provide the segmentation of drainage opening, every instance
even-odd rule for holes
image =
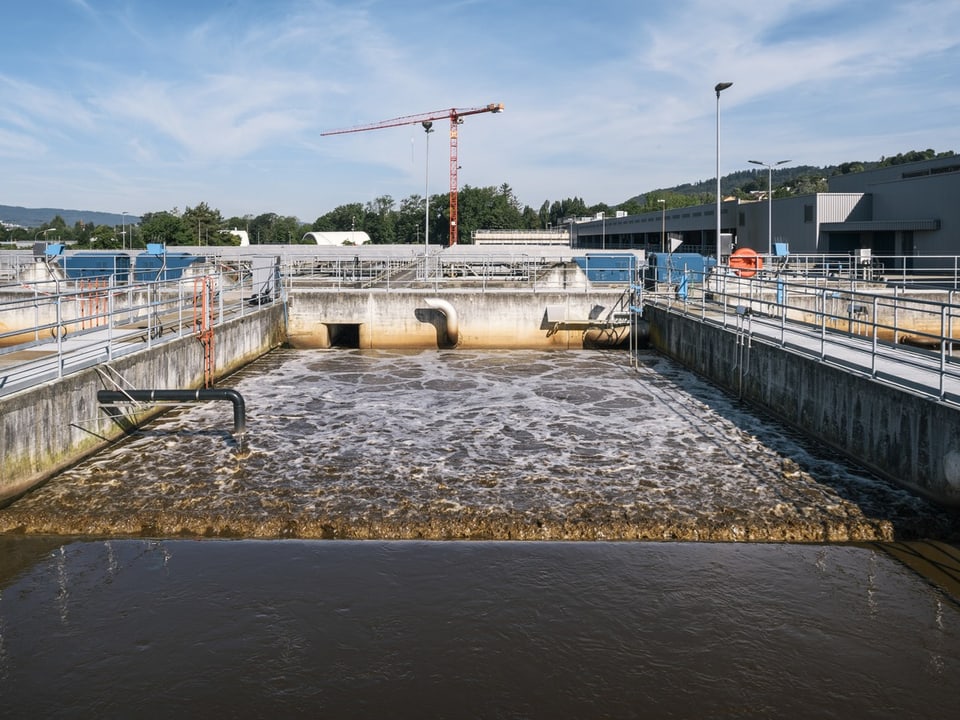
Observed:
[[[327,324],[331,347],[351,348],[358,349],[360,346],[360,324]]]

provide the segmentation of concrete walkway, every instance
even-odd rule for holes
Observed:
[[[762,341],[881,382],[952,404],[960,405],[960,361],[935,349],[928,349],[876,340],[869,337],[787,321],[779,317],[754,314],[738,315],[713,311],[699,312],[670,303],[663,305],[704,322],[717,324],[743,336],[745,342]]]

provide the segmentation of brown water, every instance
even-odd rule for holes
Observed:
[[[4,717],[59,718],[278,717],[449,718],[867,718],[945,718],[956,707],[960,652],[960,609],[898,563],[871,548],[782,544],[324,541],[114,540],[62,544],[19,538],[3,542],[4,558],[19,557],[19,571],[0,561],[0,703]]]
[[[229,380],[246,397],[248,437],[242,450],[230,436],[232,407],[213,403],[176,410],[131,438],[62,475],[0,513],[0,609],[0,713],[5,717],[99,718],[214,717],[687,718],[691,717],[940,718],[956,704],[960,654],[960,605],[874,546],[725,542],[609,542],[605,540],[880,540],[916,537],[957,538],[957,517],[874,478],[747,409],[667,360],[644,354],[636,370],[618,353],[281,351]]]

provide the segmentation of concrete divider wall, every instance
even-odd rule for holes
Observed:
[[[429,307],[424,300],[438,297],[452,305],[458,316],[459,334],[457,346],[464,348],[582,348],[585,334],[582,327],[558,330],[546,322],[547,307],[563,308],[567,321],[584,321],[598,313],[603,317],[617,305],[623,293],[622,288],[613,291],[582,293],[558,292],[537,293],[493,290],[486,292],[472,290],[431,292],[427,291],[333,290],[297,289],[289,295],[288,342],[296,348],[325,348],[331,345],[330,327],[347,325],[358,326],[360,348],[444,347],[445,316],[441,311]]]
[[[653,347],[749,402],[775,415],[819,441],[838,450],[870,471],[946,505],[960,506],[960,411],[956,408],[784,350],[754,338],[749,346],[739,344],[737,331],[712,325],[649,304],[643,311],[649,326],[649,340]]]
[[[0,399],[0,504],[10,500],[121,436],[134,421],[140,422],[162,411],[155,407],[123,422],[114,421],[97,403],[96,394],[99,389],[118,389],[105,378],[106,371],[90,368]],[[180,389],[201,387],[204,375],[202,345],[195,336],[189,336],[121,357],[110,363],[110,375],[121,377],[134,389]],[[217,327],[214,334],[215,370],[218,377],[227,375],[282,343],[285,339],[284,308],[278,304],[257,310]],[[230,408],[224,408],[224,428],[232,428]]]

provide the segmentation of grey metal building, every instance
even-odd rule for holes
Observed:
[[[793,254],[855,254],[864,249],[874,256],[929,256],[960,254],[960,157],[955,156],[882,168],[828,178],[829,192],[773,200],[772,212],[773,243],[786,243]],[[683,241],[680,251],[717,255],[715,203],[622,217],[570,222],[572,246],[586,248],[643,248],[650,252],[659,251],[663,242],[673,236]],[[721,203],[721,231],[736,247],[749,247],[765,254],[771,246],[768,230],[771,208],[767,201],[744,201],[733,199]],[[722,242],[721,255],[728,253],[728,243]]]

